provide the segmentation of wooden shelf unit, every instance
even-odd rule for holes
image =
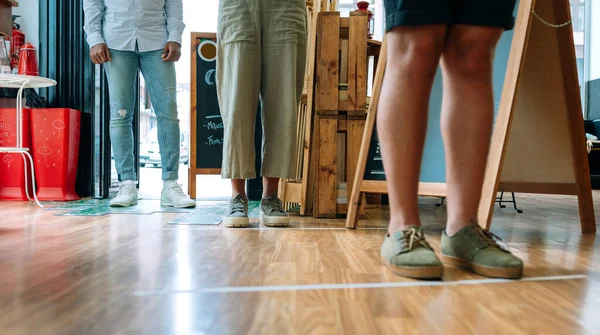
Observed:
[[[13,0],[0,0],[0,3],[10,5],[12,7],[18,7],[19,3],[17,1]]]
[[[19,5],[17,1],[13,0],[0,0],[0,36],[11,36],[12,32],[12,8]]]
[[[368,39],[366,34],[368,23],[367,16],[361,13],[351,13],[350,17],[340,17],[340,12],[320,11],[312,19],[308,68],[304,100],[299,112],[299,166],[297,180],[285,180],[280,183],[279,194],[288,209],[300,205],[300,214],[323,218],[331,218],[346,214],[348,208],[343,198],[348,199],[352,187],[351,178],[354,174],[364,128],[369,99],[367,93],[369,70],[369,58],[374,57],[374,70],[377,66],[382,43],[378,41]]]

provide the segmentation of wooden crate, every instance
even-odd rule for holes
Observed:
[[[301,215],[330,218],[347,213],[347,199],[351,193],[352,183],[347,182],[354,174],[365,123],[368,98],[367,89],[369,70],[369,57],[374,57],[373,72],[377,65],[381,46],[380,42],[367,39],[366,35],[368,19],[364,13],[351,13],[351,17],[341,18],[339,12],[321,11],[313,14],[310,26],[309,50],[305,91],[306,101],[300,106],[298,119],[299,123],[298,134],[300,152],[298,156],[299,166],[298,179],[281,181],[279,189],[279,195],[287,208],[299,207]]]
[[[350,18],[341,18],[338,12],[319,13],[317,28],[317,45],[315,89],[315,108],[313,164],[314,181],[313,188],[313,216],[321,218],[333,218],[346,213],[348,196],[352,191],[352,183],[346,183],[355,173],[366,118],[367,102],[368,59],[370,45],[375,49],[381,46],[377,43],[369,43],[366,34],[368,23],[367,16],[362,13],[351,13]],[[346,201],[337,201],[340,193],[346,196]],[[345,141],[340,142],[340,133]],[[340,184],[346,185],[340,191]],[[372,54],[379,55],[376,50]]]

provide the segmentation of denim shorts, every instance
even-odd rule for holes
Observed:
[[[388,31],[399,26],[412,26],[444,24],[449,25],[461,24],[466,25],[494,27],[509,30],[513,28],[515,20],[513,13],[515,8],[516,0],[384,0],[387,15],[386,20],[386,30]]]

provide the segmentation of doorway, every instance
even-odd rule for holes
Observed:
[[[187,191],[188,183],[188,166],[190,154],[190,76],[190,40],[191,32],[216,32],[217,26],[217,19],[218,1],[202,2],[195,0],[183,0],[185,29],[182,38],[182,55],[179,61],[175,64],[177,76],[177,99],[181,133],[180,146],[179,183],[184,191]],[[134,125],[140,126],[134,131],[137,145],[135,152],[135,156],[138,166],[139,196],[144,199],[159,199],[162,188],[161,176],[160,155],[158,148],[156,115],[152,107],[152,98],[149,94],[142,75],[139,74],[139,102],[135,112]],[[224,180],[218,175],[198,175],[197,180],[197,200],[216,200],[229,199],[231,195],[231,187],[228,180]],[[114,159],[111,160],[111,193],[115,191],[118,184],[118,176],[115,168]]]

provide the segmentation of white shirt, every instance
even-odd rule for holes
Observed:
[[[91,49],[96,44],[106,43],[109,48],[122,51],[135,51],[136,41],[140,52],[158,50],[163,48],[168,40],[181,44],[182,33],[185,27],[183,20],[183,7],[182,0],[83,0],[85,18],[84,29],[87,34],[87,41]]]

